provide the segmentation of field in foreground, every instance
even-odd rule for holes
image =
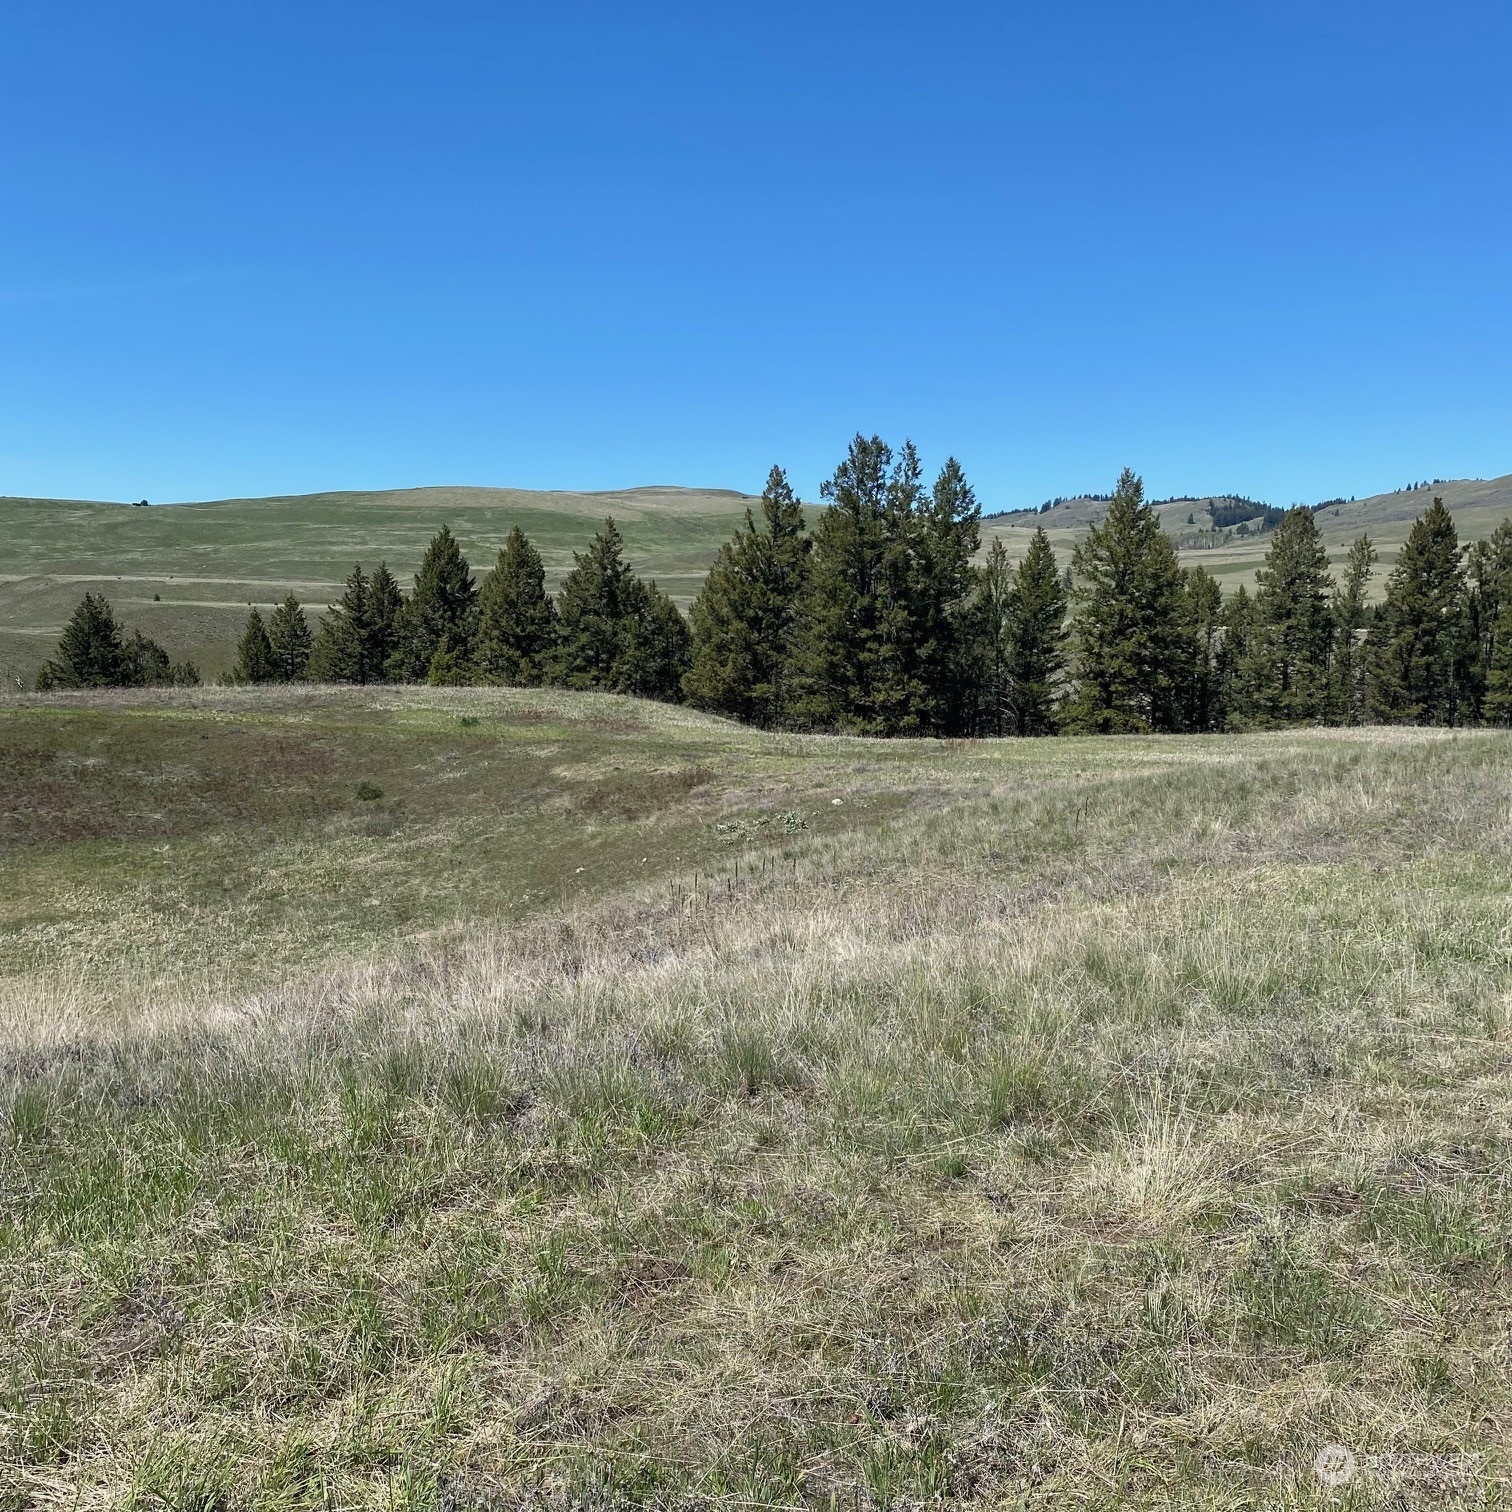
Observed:
[[[682,712],[608,698],[489,690],[298,691],[33,698],[0,711],[0,1509],[166,1509],[758,1507],[1501,1506],[1508,1483],[1512,1101],[1512,747],[1504,735],[1380,730],[1201,739],[933,743],[763,736]],[[1312,1462],[1332,1442],[1357,1456],[1352,1482],[1322,1486]]]

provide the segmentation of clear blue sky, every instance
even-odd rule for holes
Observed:
[[[1377,491],[1418,478],[1512,471],[1512,5],[1388,0],[1009,4],[551,4],[198,0],[188,5],[7,1],[0,21],[0,493],[169,499],[449,482],[592,488],[661,482],[757,488],[774,459],[811,498],[856,429],[916,439],[929,466],[957,453],[990,510],[1110,484],[1127,463],[1159,494],[1235,489],[1279,503]]]

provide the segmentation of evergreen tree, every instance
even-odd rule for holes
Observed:
[[[540,556],[517,525],[512,529],[479,595],[479,623],[475,655],[478,671],[490,680],[521,686],[539,685],[555,638],[555,610],[545,591],[545,570]]]
[[[272,655],[274,680],[285,682],[300,680],[305,676],[312,652],[312,635],[304,613],[297,599],[290,592],[275,609],[268,625],[267,636]]]
[[[1183,656],[1178,684],[1178,728],[1190,733],[1207,733],[1224,728],[1222,644],[1223,609],[1221,588],[1214,576],[1198,566],[1183,571],[1179,610]]]
[[[1045,531],[1037,527],[1027,552],[1014,573],[1006,602],[1006,645],[1007,659],[1005,691],[1009,730],[1019,736],[1035,736],[1053,733],[1058,685],[1065,663],[1067,594]]]
[[[1288,511],[1274,529],[1265,561],[1258,572],[1247,664],[1240,672],[1247,693],[1240,726],[1266,728],[1322,719],[1329,704],[1329,666],[1334,637],[1330,600],[1332,585],[1325,551],[1312,510],[1299,506]]]
[[[387,663],[390,675],[405,682],[427,679],[432,661],[444,643],[460,668],[471,664],[477,624],[477,591],[467,563],[448,527],[444,524],[428,546],[415,580],[413,592],[399,610],[395,624],[395,647]]]
[[[1076,687],[1067,715],[1068,727],[1086,733],[1170,731],[1178,725],[1178,690],[1182,679],[1184,655],[1181,615],[1182,576],[1174,549],[1152,509],[1144,502],[1142,480],[1125,468],[1105,517],[1076,548],[1073,558],[1072,623]]]
[[[310,656],[308,673],[313,681],[366,684],[382,674],[382,666],[372,662],[372,632],[370,618],[370,582],[358,564],[354,566],[345,583],[339,605],[329,607],[323,619]]]
[[[102,595],[86,593],[61,634],[56,657],[44,665],[37,677],[37,689],[125,686],[132,682],[133,662],[110,604]]]
[[[1332,616],[1335,640],[1330,671],[1329,717],[1335,723],[1353,725],[1362,723],[1366,713],[1364,663],[1361,639],[1367,618],[1366,598],[1370,576],[1377,556],[1369,537],[1363,534],[1352,542],[1345,563],[1343,581],[1336,589],[1332,604]]]
[[[165,649],[138,629],[128,636],[117,622],[110,604],[103,596],[86,593],[61,634],[56,658],[49,660],[39,672],[36,681],[37,690],[168,685],[195,685],[200,681],[197,668],[188,661],[173,663]]]
[[[1487,668],[1481,716],[1486,723],[1503,727],[1512,725],[1512,593],[1502,598]]]
[[[1015,573],[1001,537],[994,537],[985,563],[975,570],[975,588],[968,611],[969,636],[975,670],[975,700],[965,727],[973,733],[1000,736],[1014,732],[1011,612]]]
[[[1477,717],[1489,688],[1490,669],[1497,658],[1497,643],[1504,630],[1501,611],[1512,594],[1512,520],[1502,520],[1489,538],[1472,543],[1466,554],[1466,569],[1469,591],[1467,610],[1469,638],[1472,650],[1471,701]]]
[[[1221,607],[1221,638],[1217,657],[1218,679],[1218,702],[1222,718],[1222,728],[1244,728],[1252,706],[1245,675],[1254,664],[1249,652],[1254,626],[1254,600],[1242,583]]]
[[[789,707],[793,629],[803,588],[809,548],[802,509],[780,467],[771,468],[761,502],[764,529],[759,529],[750,510],[734,539],[723,546],[692,608],[692,661],[683,683],[688,697],[697,706],[763,727],[775,727],[786,719]]]
[[[946,730],[962,714],[967,684],[965,617],[971,578],[967,567],[976,546],[979,510],[957,464],[948,463],[932,494],[924,491],[917,450],[907,442],[896,455],[877,437],[857,437],[823,493],[830,504],[813,534],[809,573],[794,641],[795,720],[811,726],[887,736]]]
[[[276,675],[276,667],[266,625],[259,611],[254,608],[249,614],[244,631],[238,643],[236,660],[230,679],[236,683],[259,683],[273,680]]]
[[[631,622],[626,659],[628,691],[640,696],[670,702],[681,702],[683,683],[691,661],[691,636],[688,624],[673,602],[653,581],[641,586],[638,594],[635,614]]]
[[[923,694],[917,720],[922,728],[938,733],[959,732],[968,721],[976,673],[971,660],[966,608],[972,589],[972,561],[980,546],[980,505],[958,461],[953,456],[946,461],[926,501],[921,501],[909,532],[913,539],[910,618],[915,622],[916,664],[914,674]]]
[[[1428,510],[1415,522],[1388,580],[1386,598],[1376,614],[1367,642],[1369,700],[1372,713],[1385,722],[1454,725],[1473,712],[1469,698],[1473,658],[1468,626],[1466,581],[1453,520],[1437,496]]]
[[[679,611],[660,590],[641,581],[623,560],[623,540],[611,518],[593,538],[586,552],[574,554],[575,564],[557,596],[558,641],[549,663],[552,681],[564,686],[675,700],[687,665],[688,633]]]
[[[887,623],[884,560],[889,539],[888,475],[893,453],[880,438],[856,436],[834,477],[823,485],[822,495],[829,503],[813,532],[808,578],[795,637],[795,716],[802,724],[822,728],[841,728],[863,733],[894,733],[904,726],[907,714],[890,682],[888,661],[897,648],[889,641],[894,627]]]
[[[384,562],[380,562],[369,580],[367,598],[369,639],[367,661],[372,670],[370,679],[381,682],[388,674],[388,664],[397,646],[397,624],[404,601],[400,588]]]
[[[468,665],[453,652],[448,641],[444,639],[433,655],[427,674],[426,681],[430,686],[457,686],[466,684],[470,681]]]

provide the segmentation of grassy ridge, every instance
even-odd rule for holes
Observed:
[[[266,609],[289,589],[317,611],[336,598],[353,561],[386,559],[406,586],[427,542],[443,521],[451,526],[476,570],[486,570],[511,527],[519,523],[542,553],[553,592],[603,517],[611,513],[623,528],[629,561],[687,608],[717,550],[752,499],[730,491],[649,487],[596,494],[453,487],[215,502],[148,509],[72,501],[0,499],[0,687],[29,686],[84,591],[103,591],[125,620],[214,676],[225,669],[251,603]],[[1322,510],[1318,518],[1330,556],[1338,564],[1355,536],[1368,530],[1382,552],[1372,594],[1382,596],[1386,574],[1414,519],[1437,492],[1443,495],[1464,541],[1488,535],[1512,510],[1512,477],[1450,483],[1434,490],[1384,495]],[[1104,506],[1074,500],[1043,516],[1004,516],[984,524],[984,546],[999,536],[1015,560],[1026,550],[1035,525],[1044,525],[1063,563]],[[1183,560],[1213,570],[1227,590],[1253,582],[1269,538],[1236,539],[1182,552]],[[1178,541],[1188,537],[1187,514],[1208,518],[1196,501],[1164,506],[1161,519]]]
[[[542,553],[553,589],[606,515],[617,518],[632,563],[686,606],[723,539],[728,538],[750,499],[730,491],[653,488],[584,494],[477,488],[437,488],[369,493],[340,493],[137,509],[102,503],[0,499],[0,681],[31,680],[84,591],[103,591],[126,621],[214,673],[224,669],[251,603],[265,608],[289,590],[318,610],[339,597],[341,581],[357,559],[370,567],[384,557],[406,587],[429,539],[444,521],[455,532],[476,569],[486,570],[513,525],[521,525]]]
[[[767,736],[625,700],[471,690],[32,699],[0,713],[6,759],[0,1284],[7,1328],[0,1433],[16,1506],[234,1509],[714,1506],[1338,1506],[1310,1466],[1331,1440],[1361,1456],[1355,1497],[1386,1497],[1382,1455],[1444,1504],[1488,1505],[1505,1485],[1507,1195],[1512,751],[1500,735],[1369,731],[1226,738],[933,744]]]
[[[1487,537],[1512,511],[1512,474],[1491,480],[1453,480],[1431,489],[1393,492],[1319,509],[1316,516],[1321,536],[1335,570],[1343,563],[1351,542],[1362,533],[1369,534],[1380,555],[1369,596],[1377,601],[1384,596],[1386,577],[1416,518],[1440,495],[1451,512],[1462,544]],[[1184,565],[1200,565],[1217,577],[1226,595],[1243,585],[1253,593],[1256,573],[1269,546],[1269,535],[1227,537],[1211,532],[1211,515],[1204,500],[1184,500],[1160,505],[1157,510],[1164,529],[1176,540]],[[984,523],[983,542],[999,536],[1014,561],[1022,557],[1037,526],[1044,526],[1062,564],[1069,564],[1073,547],[1106,510],[1106,504],[1078,498],[1044,513],[1006,516]]]

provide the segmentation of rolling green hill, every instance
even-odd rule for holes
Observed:
[[[0,684],[30,679],[49,654],[66,618],[85,591],[104,591],[125,621],[213,674],[229,664],[233,644],[251,604],[267,607],[289,590],[316,609],[334,600],[352,563],[386,561],[406,586],[431,535],[446,522],[477,569],[486,568],[512,526],[519,524],[542,553],[553,590],[602,520],[612,514],[624,534],[629,560],[686,608],[720,543],[730,535],[751,498],[733,491],[651,487],[592,493],[473,487],[433,487],[375,492],[345,492],[135,508],[101,502],[0,498]]]
[[[191,657],[208,676],[224,670],[250,604],[266,608],[290,590],[315,610],[334,600],[351,564],[384,561],[407,583],[429,538],[442,523],[450,525],[476,569],[485,570],[512,525],[519,524],[542,552],[553,591],[602,518],[612,514],[625,534],[628,558],[686,609],[714,555],[754,498],[736,491],[658,486],[595,493],[464,487],[314,494],[137,508],[99,502],[0,497],[0,686],[30,683],[83,592],[105,592],[125,622],[158,639],[175,657]],[[1384,494],[1322,509],[1317,516],[1333,560],[1341,561],[1353,537],[1367,530],[1382,553],[1374,585],[1376,596],[1413,519],[1439,493],[1454,514],[1463,540],[1481,539],[1512,513],[1512,474],[1495,479],[1452,481],[1428,490]],[[1212,529],[1213,499],[1180,499],[1159,505],[1162,519],[1187,561],[1208,567],[1228,590],[1253,580],[1269,541],[1264,534]],[[1043,525],[1063,562],[1107,506],[1094,499],[1070,499],[1041,515],[1029,510],[984,521],[984,547],[999,536],[1015,559],[1026,549],[1034,526]]]
[[[1353,538],[1368,532],[1382,556],[1373,581],[1373,597],[1381,597],[1386,575],[1417,516],[1439,495],[1453,514],[1462,543],[1488,536],[1500,521],[1512,515],[1512,478],[1511,474],[1488,480],[1454,480],[1426,489],[1386,493],[1318,509],[1317,520],[1332,561],[1341,563]],[[1205,567],[1217,577],[1227,593],[1242,584],[1253,588],[1255,575],[1269,545],[1266,534],[1212,529],[1212,507],[1224,501],[1217,498],[1185,498],[1157,504],[1164,528],[1175,539],[1184,562]],[[1107,503],[1089,497],[1064,500],[1042,514],[1026,511],[1002,515],[984,522],[984,546],[999,536],[1012,558],[1021,557],[1036,526],[1044,526],[1060,560],[1068,563],[1073,547],[1104,514]]]

